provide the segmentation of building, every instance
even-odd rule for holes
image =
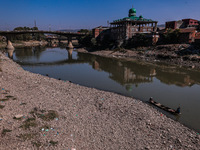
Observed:
[[[190,43],[195,42],[195,39],[197,31],[195,28],[187,28],[183,29],[180,29],[180,33],[179,42],[182,43]]]
[[[182,21],[184,22],[183,25],[185,28],[192,27],[198,27],[199,23],[199,21],[194,19],[183,19]]]
[[[181,19],[183,20],[176,21],[172,21],[166,22],[166,29],[170,29],[168,28],[175,29],[188,28],[193,27],[197,28],[199,25],[199,21],[194,19]]]
[[[199,32],[197,33],[196,34],[195,39],[195,43],[196,43],[200,44],[200,32]]]
[[[92,28],[93,37],[96,38],[100,35],[101,32],[106,30],[109,29],[108,27],[100,26],[98,27],[97,27],[93,29]]]
[[[173,29],[171,30],[179,29],[180,33],[179,42],[182,43],[191,43],[197,41],[199,37],[197,36],[198,30],[198,29],[200,25],[199,21],[194,19],[184,19],[177,21],[173,21],[167,22],[165,23],[166,27],[165,29],[167,30],[168,29]]]
[[[148,33],[156,32],[157,30],[157,21],[154,21],[150,19],[146,19],[141,16],[137,17],[136,14],[136,9],[132,8],[129,11],[129,16],[122,19],[114,20],[111,24],[110,22],[111,28],[111,32],[113,40],[127,40],[131,38],[138,33]]]
[[[183,23],[183,21],[181,20],[177,21],[170,21],[165,23],[166,25],[165,24],[166,29],[170,29],[169,28],[173,29],[177,29],[181,28],[181,27]]]

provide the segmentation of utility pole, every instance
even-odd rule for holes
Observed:
[[[51,31],[51,24],[49,24],[49,31]]]
[[[37,27],[36,22],[36,20],[34,20],[34,26]]]
[[[107,22],[107,27],[109,27],[109,23],[110,24],[108,20]]]

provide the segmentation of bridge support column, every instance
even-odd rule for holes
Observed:
[[[14,48],[12,49],[7,49],[8,57],[11,59],[13,59],[13,56]]]
[[[7,36],[7,44],[6,49],[14,49],[14,48],[11,42]]]
[[[72,43],[72,37],[68,37],[68,44],[67,48],[73,49],[74,47]]]

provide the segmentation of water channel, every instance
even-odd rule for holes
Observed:
[[[172,118],[199,132],[200,132],[200,71],[188,70],[188,69],[160,64],[153,64],[142,62],[137,62],[127,61],[96,56],[90,54],[80,53],[73,51],[72,54],[64,48],[56,48],[35,47],[31,48],[23,48],[15,49],[14,53],[8,51],[8,55],[13,58],[13,60],[20,64],[24,69],[34,73],[38,73],[44,75],[48,75],[50,77],[63,80],[67,80],[77,84],[85,86],[113,92],[139,99],[146,102],[151,96],[156,101],[175,110],[179,105],[181,108],[181,115],[175,116],[161,110],[159,110]]]

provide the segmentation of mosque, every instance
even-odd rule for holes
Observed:
[[[152,19],[145,19],[141,14],[138,18],[136,15],[136,10],[135,8],[131,8],[129,11],[129,16],[122,19],[114,20],[111,24],[110,22],[111,27],[111,31],[112,37],[114,40],[127,40],[131,38],[138,33],[148,33],[148,34],[153,32],[154,34],[157,30],[157,21],[153,21]]]

